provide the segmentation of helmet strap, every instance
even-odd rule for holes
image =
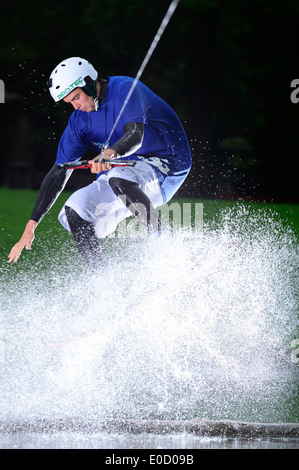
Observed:
[[[97,80],[92,80],[91,77],[87,76],[86,78],[85,76],[85,86],[82,87],[83,91],[89,96],[91,96],[95,99],[97,98],[96,81]]]
[[[108,80],[104,79],[99,79],[101,85],[100,90],[100,95],[98,98],[97,93],[97,80],[93,80],[88,76],[84,78],[86,84],[82,89],[88,96],[92,96],[94,100],[95,107],[95,111],[97,111],[98,110],[106,95],[108,83]]]

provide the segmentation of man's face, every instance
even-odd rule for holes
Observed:
[[[82,89],[80,88],[76,88],[62,100],[66,103],[71,103],[76,111],[78,109],[86,112],[90,112],[94,110],[95,106],[93,97],[86,95]]]

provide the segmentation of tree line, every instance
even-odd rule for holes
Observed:
[[[274,0],[181,0],[164,34],[142,76],[142,80],[174,108],[182,121],[189,139],[194,162],[191,174],[181,191],[181,196],[210,197],[258,197],[283,198],[296,201],[298,197],[297,177],[299,164],[297,130],[299,106],[291,100],[291,82],[299,78],[296,60],[297,31],[299,4],[293,0],[278,1]],[[38,187],[43,175],[54,164],[57,145],[70,113],[66,105],[54,103],[48,93],[46,82],[54,66],[65,58],[75,55],[86,57],[99,71],[101,76],[124,75],[135,76],[170,2],[165,0],[88,0],[75,0],[62,2],[29,0],[22,2],[18,0],[3,5],[0,19],[1,31],[1,78],[5,85],[5,102],[0,105],[2,129],[2,162],[0,180],[2,185]]]

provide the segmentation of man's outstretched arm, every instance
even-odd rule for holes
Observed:
[[[26,226],[22,236],[18,242],[12,248],[8,257],[8,263],[17,262],[24,247],[28,250],[30,249],[34,239],[34,234],[36,227],[46,213],[48,212],[63,189],[73,170],[67,170],[61,171],[55,164],[45,177],[41,185],[35,204],[31,217]]]

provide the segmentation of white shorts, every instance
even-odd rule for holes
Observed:
[[[132,215],[120,198],[115,195],[108,182],[111,177],[119,177],[137,183],[142,190],[149,198],[154,208],[163,205],[163,194],[156,173],[150,165],[142,161],[137,161],[135,167],[118,167],[112,168],[109,172],[101,174],[97,180],[85,187],[74,192],[66,202],[65,204],[75,210],[81,218],[87,221],[92,222],[95,227],[96,235],[100,238],[104,238],[115,230],[118,224],[124,219]],[[59,214],[58,218],[63,227],[70,231],[64,206]]]

